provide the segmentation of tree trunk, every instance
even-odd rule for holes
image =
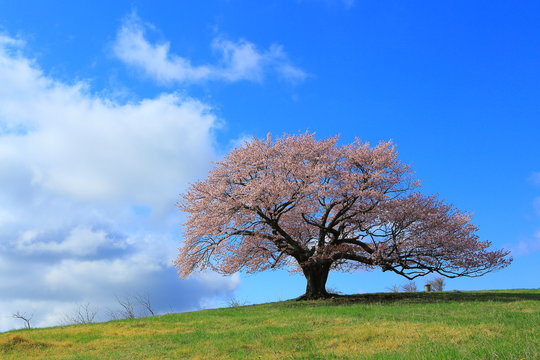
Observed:
[[[300,296],[297,300],[310,300],[315,299],[328,298],[333,295],[327,292],[325,287],[330,269],[332,263],[322,262],[316,262],[308,265],[303,266],[302,269],[307,281],[306,291],[304,295]]]

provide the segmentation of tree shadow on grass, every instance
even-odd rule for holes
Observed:
[[[529,300],[540,301],[540,290],[525,290],[521,291],[511,290],[501,290],[499,291],[489,291],[467,292],[455,291],[433,292],[415,292],[393,293],[373,293],[349,295],[336,295],[328,299],[305,301],[287,301],[287,306],[304,305],[323,306],[355,304],[375,304],[398,303],[434,303],[457,302],[476,302],[480,301],[493,302],[509,302]]]

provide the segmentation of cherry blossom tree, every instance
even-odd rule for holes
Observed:
[[[348,271],[377,268],[399,274],[411,280],[434,272],[447,277],[478,276],[505,267],[511,262],[508,251],[499,250],[489,251],[490,242],[479,240],[469,215],[432,196],[425,196],[418,192],[419,184],[408,167],[398,160],[394,144],[383,142],[374,147],[359,140],[347,145],[339,145],[337,137],[319,141],[311,133],[274,139],[269,135],[266,140],[255,139],[234,150],[213,168],[206,179],[195,183],[184,195],[179,207],[189,215],[185,225],[185,241],[175,262],[181,276],[185,277],[194,271],[210,269],[227,275],[239,271],[254,272],[285,267],[303,273],[307,281],[306,292],[300,299],[313,299],[331,296],[324,287],[330,270]]]

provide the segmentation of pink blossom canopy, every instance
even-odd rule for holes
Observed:
[[[489,251],[490,242],[479,240],[476,226],[470,222],[470,216],[432,196],[425,196],[418,192],[419,184],[413,177],[410,168],[398,160],[394,145],[386,141],[374,147],[358,140],[348,145],[338,145],[338,137],[319,141],[310,134],[262,140],[255,139],[234,150],[214,167],[207,178],[192,185],[179,207],[188,214],[185,230],[185,242],[175,263],[182,276],[207,268],[228,274],[242,270],[252,272],[281,267],[299,269],[314,263],[325,262],[333,269],[348,270],[379,267],[386,271],[392,271],[410,279],[435,272],[449,277],[481,275],[507,266],[511,261],[504,250]]]

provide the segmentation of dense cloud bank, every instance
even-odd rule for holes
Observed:
[[[79,303],[90,303],[104,312],[116,306],[115,296],[149,294],[159,312],[194,309],[206,306],[217,296],[222,296],[234,290],[238,283],[238,277],[224,278],[210,274],[179,282],[171,264],[180,243],[179,225],[182,219],[174,207],[179,194],[189,182],[203,175],[215,153],[212,132],[219,121],[207,105],[197,100],[173,93],[134,102],[120,103],[113,99],[93,94],[85,83],[66,84],[47,76],[34,61],[24,56],[24,44],[19,40],[0,36],[0,198],[0,332],[23,325],[10,315],[18,310],[34,314],[33,324],[40,326],[55,325]]]

